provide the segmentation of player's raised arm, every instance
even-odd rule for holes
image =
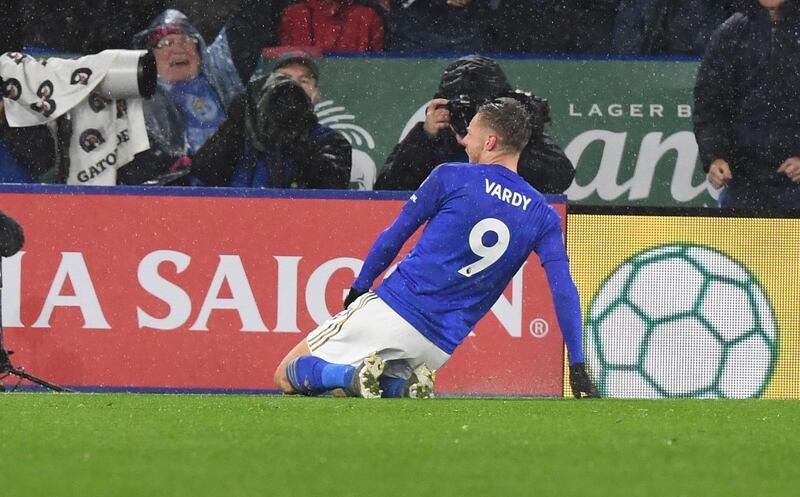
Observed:
[[[387,269],[405,243],[418,228],[434,214],[440,203],[441,191],[441,183],[437,167],[409,199],[394,222],[378,236],[371,249],[358,276],[354,282],[344,302],[345,309],[360,296],[369,290],[378,276]]]

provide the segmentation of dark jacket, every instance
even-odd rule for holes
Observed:
[[[0,153],[0,182],[15,183],[35,183],[56,164],[55,140],[51,133],[46,125],[13,128],[3,123],[0,127],[0,141],[5,153]]]
[[[449,129],[441,131],[437,137],[432,138],[424,131],[424,123],[419,122],[401,142],[397,144],[387,159],[374,186],[375,190],[416,190],[438,164],[449,162],[467,162],[467,156],[463,148],[457,142],[454,133]],[[575,174],[575,169],[561,149],[548,135],[544,134],[540,140],[531,140],[521,154],[518,166],[518,174],[541,193],[562,193],[570,186]]]
[[[283,188],[348,189],[352,162],[352,150],[348,141],[339,133],[328,127],[319,125],[308,97],[298,85],[285,76],[273,77],[250,82],[246,92],[236,97],[231,104],[227,117],[218,130],[198,151],[192,159],[191,174],[207,186],[238,186]],[[293,133],[288,138],[285,134],[290,127],[275,121],[274,116],[278,111],[266,103],[271,97],[273,78],[293,87],[304,100],[304,108],[296,111],[304,121],[303,130]]]
[[[701,159],[707,172],[712,160],[723,159],[729,163],[735,180],[775,184],[790,184],[788,178],[775,172],[778,166],[791,156],[800,156],[800,42],[800,6],[796,0],[787,0],[784,6],[782,19],[775,24],[771,21],[766,10],[760,7],[744,13],[735,14],[716,30],[710,41],[695,84],[694,128]]]
[[[294,0],[239,0],[234,7],[230,16],[225,25],[225,29],[232,59],[243,82],[247,82],[251,77],[265,47],[272,47],[280,44],[278,33],[283,10]]]

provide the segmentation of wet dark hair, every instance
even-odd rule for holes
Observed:
[[[498,136],[501,147],[517,153],[522,151],[530,139],[532,128],[530,114],[523,104],[514,98],[500,97],[479,107],[478,113],[484,126],[493,130]]]

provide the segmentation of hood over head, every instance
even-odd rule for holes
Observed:
[[[160,39],[170,34],[183,34],[195,38],[198,42],[201,49],[205,49],[205,42],[200,33],[190,21],[186,15],[179,11],[174,9],[167,9],[153,20],[147,28],[141,31],[134,36],[134,47],[144,49],[153,49]]]
[[[449,64],[443,72],[436,97],[441,98],[452,99],[466,94],[474,103],[483,103],[512,90],[506,76],[497,62],[490,58],[478,55],[469,55],[460,58]]]

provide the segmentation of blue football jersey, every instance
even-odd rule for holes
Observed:
[[[426,220],[427,225],[415,246],[375,291],[396,312],[445,352],[452,353],[497,300],[533,250],[543,262],[568,259],[563,242],[560,217],[543,196],[517,174],[500,165],[451,163],[438,166],[406,203],[396,221],[379,237],[353,287],[369,288],[381,267],[388,265],[393,250],[380,246],[401,237],[400,245]]]

